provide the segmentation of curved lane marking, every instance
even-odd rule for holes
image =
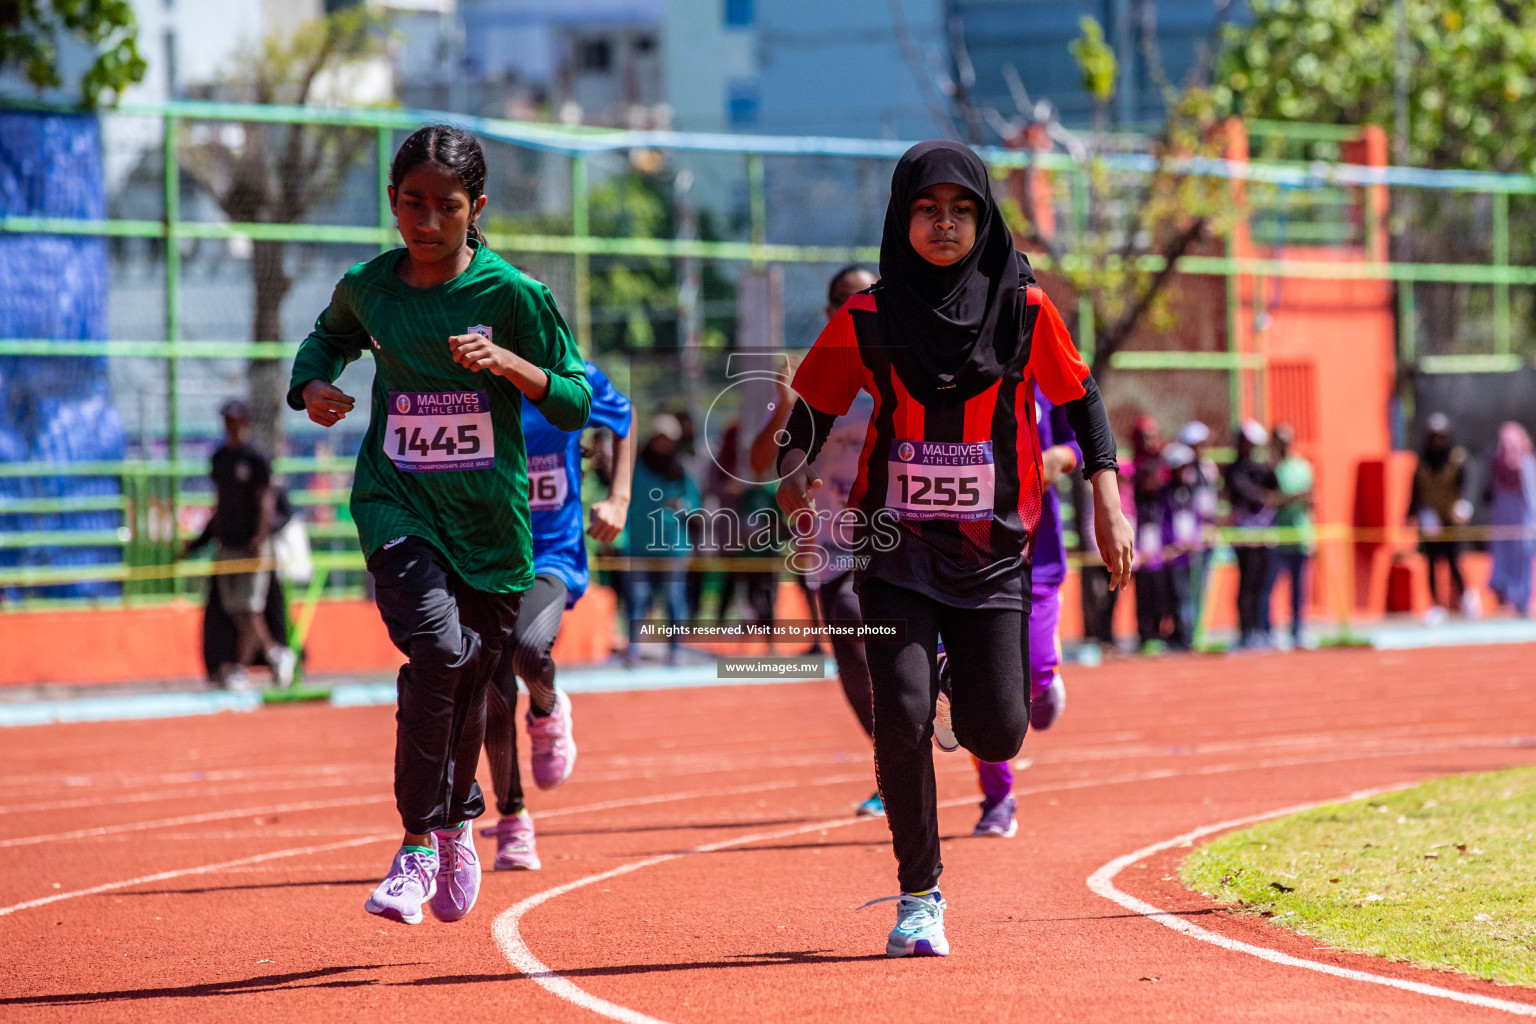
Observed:
[[[287,849],[205,865],[167,871],[51,895],[0,908],[0,917],[62,901],[159,881],[243,867],[283,858],[303,856],[391,840],[399,834],[391,831],[325,844]],[[655,804],[721,796],[732,796],[804,786],[839,784],[868,778],[865,773],[838,775],[809,780],[782,781],[599,802],[542,812],[540,818],[572,815],[639,805]],[[109,831],[123,831],[221,819],[255,813],[275,813],[281,810],[301,810],[333,806],[335,801],[313,801],[305,803],[192,816],[97,829],[88,829],[51,836],[28,837],[0,845],[21,845],[53,839],[105,834]],[[347,803],[375,802],[392,798],[379,797]]]
[[[1462,992],[1425,983],[1389,977],[1301,958],[1245,942],[1211,931],[1123,892],[1114,885],[1114,878],[1126,868],[1150,856],[1213,834],[1331,804],[1363,799],[1406,787],[1396,786],[1358,791],[1341,798],[1302,804],[1205,826],[1114,859],[1097,870],[1087,879],[1087,886],[1097,894],[1179,933],[1233,952],[1243,953],[1279,965],[1295,967],[1345,979],[1369,983],[1523,1016],[1536,1017],[1536,1005]]]

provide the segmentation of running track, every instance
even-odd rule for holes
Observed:
[[[0,735],[0,992],[0,1020],[391,1020],[452,1014],[473,1021],[899,1021],[939,1015],[967,1021],[1506,1021],[1536,1007],[1536,993],[1327,951],[1260,920],[1218,912],[1172,880],[1186,846],[1146,850],[1209,825],[1445,774],[1536,763],[1536,674],[1529,645],[1428,650],[1121,661],[1069,673],[1069,708],[1057,730],[1028,739],[1019,780],[1021,831],[1014,841],[969,839],[976,795],[967,758],[939,756],[951,958],[888,962],[881,954],[892,905],[854,912],[860,902],[896,891],[885,824],[847,817],[872,787],[872,759],[833,682],[576,696],[580,768],[558,793],[531,793],[545,870],[487,876],[479,907],[463,924],[400,927],[361,912],[396,842],[389,777],[393,709],[304,706],[210,717],[11,729]],[[1186,933],[1144,916],[1157,907]],[[1352,972],[1409,983],[1408,989],[1375,983]]]

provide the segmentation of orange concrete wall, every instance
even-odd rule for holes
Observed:
[[[204,677],[201,655],[202,605],[190,601],[148,607],[0,613],[0,686],[57,683],[92,684],[149,680],[192,680]],[[317,611],[307,644],[307,670],[318,675],[348,673],[392,673],[404,659],[390,642],[376,608],[369,601],[323,601]],[[556,659],[567,666],[600,661],[607,657],[615,600],[611,590],[594,585],[566,615],[554,649]]]

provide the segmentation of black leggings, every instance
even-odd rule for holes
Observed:
[[[1466,589],[1459,562],[1462,544],[1457,541],[1428,541],[1421,543],[1420,549],[1426,557],[1427,567],[1427,583],[1432,603],[1441,603],[1445,608],[1454,610]],[[1440,589],[1437,582],[1436,564],[1441,560],[1445,561],[1449,578],[1449,589],[1443,602],[1438,597]]]
[[[517,758],[516,709],[519,677],[530,692],[530,704],[543,714],[553,709],[555,669],[550,653],[560,628],[568,592],[564,583],[554,575],[540,573],[524,598],[517,626],[488,689],[485,744],[498,811],[503,816],[513,816],[523,808],[524,800]]]
[[[1027,731],[1030,710],[1027,601],[1021,610],[955,608],[876,578],[863,580],[858,591],[864,620],[905,620],[905,637],[901,642],[866,640],[865,645],[873,687],[874,735],[877,779],[887,813],[902,892],[922,892],[935,886],[942,870],[932,749],[932,721],[938,690],[936,643],[942,633],[951,669],[952,725],[958,742],[981,761],[1006,762],[1017,754]],[[1030,593],[1027,577],[1023,593]]]
[[[480,816],[486,805],[475,777],[485,726],[485,690],[516,622],[523,594],[478,592],[463,581],[431,544],[417,537],[406,537],[373,553],[366,564],[375,581],[375,599],[393,644],[410,659],[398,672],[395,789],[397,807],[407,832],[420,835]]]
[[[831,642],[842,687],[847,701],[867,735],[873,737],[874,725],[869,667],[863,641],[855,639],[833,638]],[[859,598],[854,589],[852,571],[822,583],[818,593],[823,621],[856,626],[861,620]]]

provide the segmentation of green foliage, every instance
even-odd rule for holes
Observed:
[[[67,39],[88,45],[95,53],[94,61],[81,78],[79,89],[81,105],[93,108],[105,92],[118,96],[129,86],[143,80],[147,67],[137,48],[137,23],[129,0],[0,0],[0,68],[20,67],[28,82],[40,91],[65,85],[59,68],[60,46]]]
[[[1140,149],[1157,159],[1156,169],[1149,173],[1111,170],[1105,158],[1125,142],[1096,135],[1083,146],[1080,171],[1056,176],[1047,187],[1039,171],[1024,171],[1021,195],[1003,202],[1003,213],[1017,237],[1036,239],[1053,259],[1052,273],[1064,279],[1090,309],[1095,329],[1093,371],[1102,382],[1109,372],[1109,360],[1144,325],[1163,330],[1172,324],[1172,286],[1176,261],[1226,231],[1239,210],[1226,180],[1180,172],[1176,161],[1185,157],[1224,157],[1225,137],[1212,91],[1191,87],[1174,96],[1160,134],[1141,142]],[[1032,221],[1030,212],[1043,204],[1042,189],[1068,198],[1073,215],[1050,232]],[[1086,340],[1081,321],[1075,333]],[[1063,313],[1070,318],[1074,310],[1064,307]]]
[[[1341,948],[1520,985],[1536,984],[1536,874],[1536,769],[1522,769],[1445,779],[1371,799],[1320,808],[1227,834],[1191,855],[1181,869],[1184,882],[1209,895]]]
[[[1406,0],[1410,56],[1410,161],[1417,166],[1536,173],[1536,7],[1507,0]],[[1226,48],[1217,70],[1218,99],[1247,117],[1346,124],[1374,123],[1392,130],[1397,31],[1395,0],[1252,0],[1253,25],[1225,29]]]
[[[1115,52],[1105,41],[1103,30],[1097,20],[1085,14],[1080,20],[1081,36],[1069,44],[1069,49],[1081,72],[1083,87],[1094,99],[1097,104],[1107,103],[1115,94],[1118,70]]]

